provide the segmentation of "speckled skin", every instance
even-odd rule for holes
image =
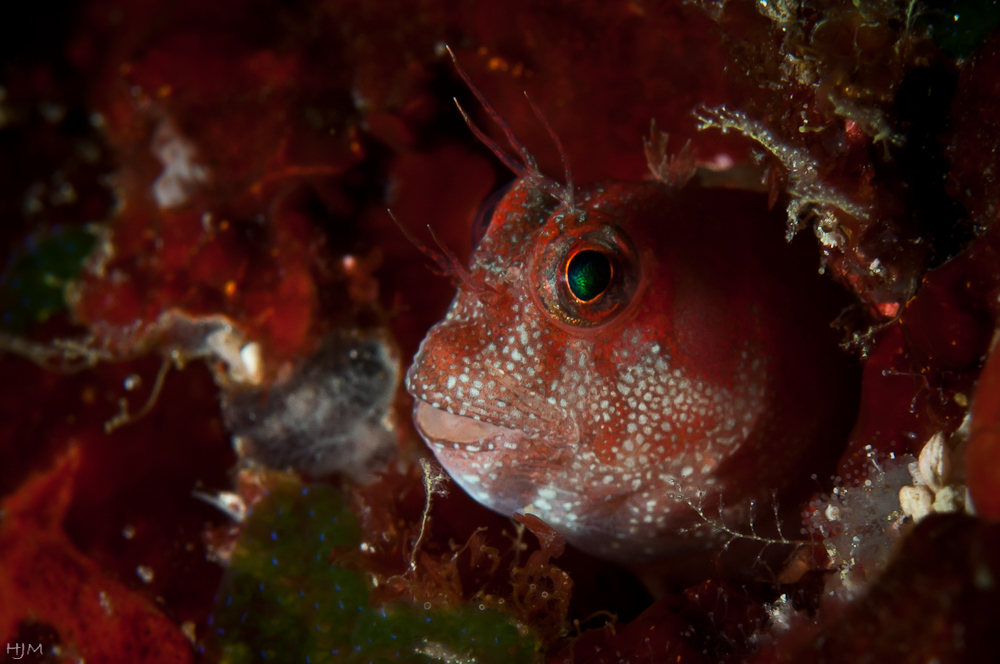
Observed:
[[[750,501],[797,482],[833,458],[828,442],[834,429],[843,434],[831,389],[852,361],[834,351],[828,323],[833,317],[797,294],[805,288],[824,288],[813,261],[791,260],[781,236],[781,220],[767,212],[763,195],[693,186],[677,191],[659,183],[608,183],[576,192],[574,209],[523,179],[501,201],[446,317],[429,331],[409,371],[405,385],[416,401],[414,419],[419,431],[452,478],[479,502],[503,514],[534,513],[589,553],[626,563],[646,563],[718,544],[729,537],[716,528],[720,502],[726,524],[737,529],[747,524]],[[559,302],[568,295],[558,287],[570,254],[595,242],[619,254],[615,268],[620,287],[599,303]],[[704,507],[705,519],[691,505]]]

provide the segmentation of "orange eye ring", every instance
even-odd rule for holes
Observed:
[[[635,301],[642,278],[638,251],[623,230],[614,225],[605,225],[595,228],[583,229],[555,234],[541,241],[530,256],[528,263],[535,299],[550,315],[557,324],[578,332],[589,329],[596,329],[615,319]]]

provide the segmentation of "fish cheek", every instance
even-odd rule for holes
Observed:
[[[445,318],[428,332],[407,375],[407,389],[411,395],[457,415],[481,418],[485,421],[503,426],[516,426],[504,404],[510,398],[500,392],[504,369],[501,352],[511,331],[518,325],[519,313],[515,311],[516,295],[509,288],[496,290],[494,301],[486,302],[473,293],[462,291]]]
[[[406,387],[411,396],[445,409],[452,403],[451,397],[461,378],[467,370],[466,362],[472,349],[478,349],[485,343],[481,329],[475,324],[476,314],[469,312],[470,306],[460,307],[457,315],[463,317],[458,320],[445,319],[431,328],[423,340],[406,377]],[[454,304],[449,316],[456,317]]]

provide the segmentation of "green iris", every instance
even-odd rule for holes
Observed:
[[[568,286],[571,292],[575,297],[583,302],[590,302],[602,294],[610,284],[612,276],[612,267],[608,258],[603,253],[593,250],[585,250],[577,253],[570,259],[566,273]]]

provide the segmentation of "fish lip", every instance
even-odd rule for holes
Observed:
[[[511,434],[524,435],[521,431],[504,427],[468,417],[451,413],[420,399],[415,399],[413,414],[413,422],[421,436],[428,442],[443,442],[464,445],[473,445],[489,439]]]

